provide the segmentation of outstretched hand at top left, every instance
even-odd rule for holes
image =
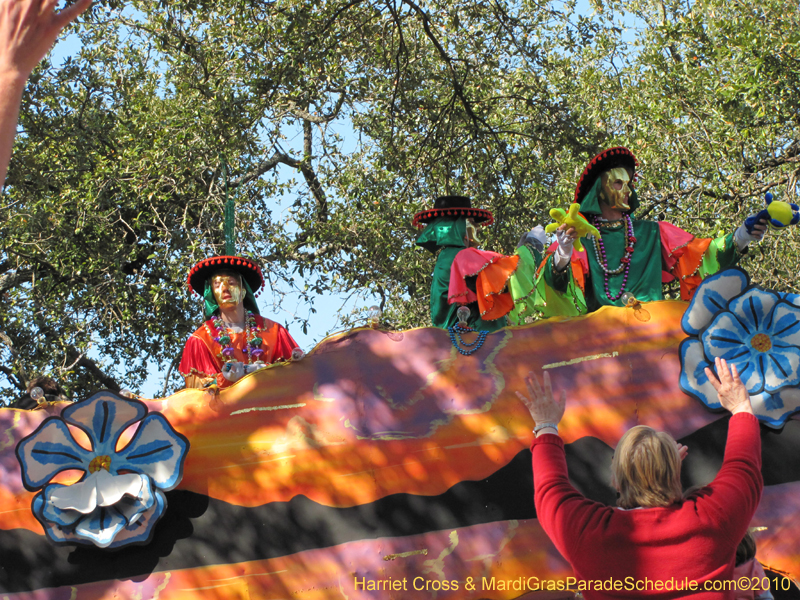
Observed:
[[[0,0],[0,76],[15,77],[26,80],[34,68],[52,47],[60,31],[69,23],[88,8],[92,0],[78,0],[73,4],[59,11],[55,10],[59,0]]]
[[[0,189],[4,183],[16,131],[20,102],[28,77],[36,66],[52,47],[60,31],[91,5],[91,0],[78,0],[73,4],[59,11],[55,10],[59,0],[0,0]]]

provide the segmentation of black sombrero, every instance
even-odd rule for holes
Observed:
[[[194,292],[203,297],[205,290],[206,280],[216,272],[220,270],[228,270],[236,272],[242,276],[256,296],[264,282],[262,271],[258,264],[247,258],[236,256],[216,256],[204,259],[197,263],[190,271],[186,282]]]
[[[574,202],[580,203],[585,195],[589,192],[597,178],[600,174],[604,172],[619,166],[623,166],[630,169],[635,173],[638,163],[637,159],[631,151],[624,147],[613,147],[602,152],[593,158],[586,167],[581,175],[575,191]],[[629,184],[633,189],[633,181]]]
[[[433,208],[419,212],[414,215],[412,223],[415,227],[420,228],[424,225],[439,217],[447,216],[458,217],[468,217],[473,219],[476,224],[483,225],[490,225],[495,221],[492,214],[489,210],[473,208],[469,197],[463,196],[440,196],[435,199]]]

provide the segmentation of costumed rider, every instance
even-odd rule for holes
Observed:
[[[534,229],[524,234],[519,241],[515,254],[519,258],[517,268],[509,280],[508,287],[515,304],[507,317],[509,325],[523,325],[534,319],[539,313],[537,306],[538,302],[536,286],[536,274],[543,257],[546,240],[545,228],[538,224]]]
[[[466,324],[475,330],[489,332],[498,330],[506,325],[505,315],[513,308],[513,301],[505,289],[508,279],[516,268],[517,257],[477,249],[477,227],[491,225],[494,219],[490,211],[472,207],[470,198],[463,196],[440,196],[435,199],[433,209],[425,210],[415,214],[412,222],[415,227],[424,228],[416,240],[416,245],[438,254],[432,277],[430,300],[431,321],[433,326],[448,329],[459,323],[457,313],[459,306],[466,306],[471,310]]]
[[[216,384],[219,388],[227,387],[245,375],[276,361],[290,360],[294,349],[300,352],[297,344],[284,327],[260,315],[254,296],[263,285],[263,277],[260,267],[250,259],[234,256],[217,256],[202,260],[191,269],[188,278],[188,286],[204,300],[206,322],[187,339],[179,369],[185,379],[187,388],[198,388]]]
[[[605,305],[623,306],[632,297],[641,302],[663,300],[662,284],[679,280],[681,300],[690,300],[696,288],[705,277],[735,264],[746,251],[749,244],[762,238],[766,229],[766,219],[757,219],[718,239],[699,238],[669,223],[633,219],[632,214],[640,204],[633,184],[638,161],[628,148],[616,147],[604,151],[591,160],[582,173],[575,192],[574,202],[579,204],[581,213],[600,233],[599,238],[589,235],[583,239],[583,248],[580,252],[575,249],[576,229],[564,223],[555,232],[556,241],[550,246],[537,276],[538,307],[545,317],[560,315],[575,316],[596,310]]]

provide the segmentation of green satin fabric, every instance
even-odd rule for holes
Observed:
[[[466,218],[439,217],[427,225],[417,238],[416,245],[438,254],[432,277],[430,300],[431,321],[434,326],[445,329],[454,326],[458,321],[457,316],[458,304],[450,304],[448,301],[451,267],[458,252],[465,248],[466,226]],[[467,306],[470,310],[469,326],[481,331],[497,331],[506,325],[506,318],[493,321],[482,321],[476,302]]]
[[[529,245],[522,245],[514,252],[519,258],[517,269],[509,280],[508,287],[515,304],[508,316],[508,322],[512,325],[524,325],[528,317],[534,317],[539,314],[536,306],[539,302],[536,287],[536,271],[542,259],[542,254],[536,249]]]
[[[653,221],[636,221],[632,222],[636,239],[635,250],[632,255],[625,291],[630,292],[639,302],[645,302],[663,299],[662,282],[662,262],[660,233],[658,223]],[[593,311],[605,305],[624,306],[622,299],[610,300],[605,291],[605,279],[594,244],[584,239],[590,270],[590,275],[587,287],[591,286],[591,292],[587,291],[586,297],[588,310]],[[602,229],[602,238],[608,265],[612,269],[619,267],[625,254],[626,240],[624,226],[616,229]],[[612,298],[619,295],[625,277],[624,273],[608,276],[608,289]]]
[[[633,225],[636,242],[625,289],[641,302],[660,300],[664,298],[662,284],[662,245],[658,222],[633,220]],[[590,270],[585,292],[585,311],[592,312],[605,305],[624,306],[621,298],[613,301],[606,295],[604,272],[599,263],[594,245],[588,240],[584,239]],[[712,242],[704,257],[701,275],[706,276],[736,263],[740,255],[733,241],[733,233]],[[618,267],[625,250],[625,239],[624,226],[613,230],[603,229],[602,236],[608,267],[614,269]],[[555,272],[550,258],[544,270],[545,284],[563,294],[575,289],[570,267],[561,272]],[[614,297],[619,294],[624,278],[624,272],[608,277],[609,294]],[[579,307],[579,314],[584,311]]]

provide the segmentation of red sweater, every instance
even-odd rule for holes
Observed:
[[[744,535],[758,504],[762,490],[760,433],[757,419],[752,415],[741,413],[731,416],[723,464],[713,483],[694,492],[682,502],[666,507],[624,510],[588,500],[569,484],[563,442],[558,435],[544,434],[534,440],[532,447],[536,511],[541,525],[559,551],[570,563],[587,600],[618,598],[680,598],[691,595],[693,599],[733,599],[732,591],[705,591],[705,585],[718,587],[732,579],[736,547]],[[686,591],[687,582],[697,581],[696,596]],[[623,587],[614,591],[595,590],[599,582],[606,587]],[[674,590],[657,589],[659,583]]]

